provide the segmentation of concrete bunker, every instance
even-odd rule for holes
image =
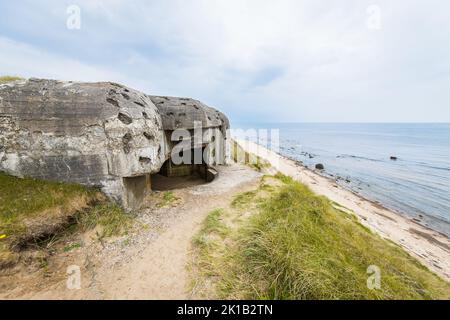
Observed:
[[[172,151],[170,157],[163,165],[158,173],[152,176],[153,183],[155,190],[169,190],[213,181],[219,175],[215,166],[226,164],[228,158],[226,145],[228,138],[229,121],[222,113],[205,105],[199,101],[187,98],[150,96],[152,101],[158,109],[161,115],[164,130],[172,145]],[[178,156],[178,161],[173,161],[173,156]],[[184,144],[180,151],[179,144]],[[184,162],[179,162],[181,157]]]
[[[216,168],[212,167],[203,159],[206,149],[206,147],[199,148],[188,150],[191,154],[191,159],[197,158],[201,157],[201,161],[177,164],[170,158],[165,162],[159,172],[151,176],[153,190],[160,191],[179,189],[211,182],[218,177],[218,172]],[[184,155],[180,155],[181,158]]]
[[[214,166],[226,164],[228,157],[226,145],[229,125],[228,119],[220,112],[196,100],[185,98],[151,96],[116,83],[88,83],[35,79],[28,79],[0,85],[0,171],[19,177],[28,177],[74,183],[100,188],[106,195],[120,203],[124,208],[131,210],[139,207],[147,193],[152,191],[154,174],[165,174],[169,179],[195,173],[206,181],[212,180],[217,174]],[[208,155],[202,164],[173,165],[172,153],[184,140],[172,139],[177,129],[184,129],[191,133],[198,129],[204,139],[200,148]]]

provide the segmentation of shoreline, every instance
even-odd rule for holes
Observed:
[[[274,152],[253,142],[235,139],[243,150],[259,157],[270,163],[276,170],[295,179],[311,188],[315,193],[326,197],[335,203],[338,209],[350,213],[354,213],[362,224],[382,237],[392,241],[401,247],[427,267],[449,283],[450,281],[450,239],[444,234],[423,225],[411,219],[394,210],[388,209],[377,202],[368,199],[338,184],[333,180],[310,169],[297,161]]]
[[[371,202],[373,206],[377,207],[382,210],[387,210],[392,212],[422,227],[440,235],[445,238],[450,240],[450,236],[439,230],[434,229],[430,226],[425,225],[419,220],[415,218],[409,217],[406,213],[394,208],[390,208],[382,204],[381,202],[367,198],[361,194],[349,187],[347,187],[343,184],[339,184],[332,176],[328,176],[320,172],[310,168],[300,161],[294,158],[280,154],[277,154],[282,158],[289,161],[293,161],[295,163],[300,167],[313,173],[327,180],[331,183],[336,184],[341,188],[351,193],[355,196],[360,198],[365,201]]]

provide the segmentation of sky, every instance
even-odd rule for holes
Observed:
[[[0,74],[79,81],[112,81],[121,83],[149,94],[192,97],[223,111],[235,122],[450,122],[450,2],[446,0],[304,0],[155,0],[28,0],[14,1],[0,0]]]

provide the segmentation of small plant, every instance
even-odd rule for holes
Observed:
[[[106,237],[121,236],[127,234],[132,225],[132,216],[124,212],[123,209],[114,203],[104,203],[94,206],[91,210],[81,213],[78,218],[78,223],[82,229],[87,230],[93,229],[99,225],[102,229],[98,234],[100,240]]]
[[[0,84],[11,82],[18,80],[23,80],[23,78],[15,76],[0,76]]]
[[[160,202],[161,203],[158,203],[157,207],[161,208],[168,207],[175,204],[181,198],[178,198],[172,191],[168,191],[164,193]]]
[[[210,213],[206,219],[203,224],[202,231],[205,233],[210,233],[214,232],[215,233],[222,234],[224,231],[224,226],[222,222],[222,218],[225,212],[224,209],[216,209]]]
[[[82,247],[81,243],[73,243],[71,244],[70,244],[64,247],[63,251],[66,252],[66,253],[71,251]]]
[[[235,208],[242,208],[244,207],[256,197],[257,193],[256,191],[247,191],[249,192],[242,193],[236,196],[233,200],[231,205]]]

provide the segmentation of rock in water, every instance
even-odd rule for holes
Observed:
[[[324,170],[325,169],[324,165],[319,163],[320,164],[316,164],[315,167],[317,170]]]
[[[392,156],[391,155],[390,160],[395,161],[399,159],[395,156]]]

